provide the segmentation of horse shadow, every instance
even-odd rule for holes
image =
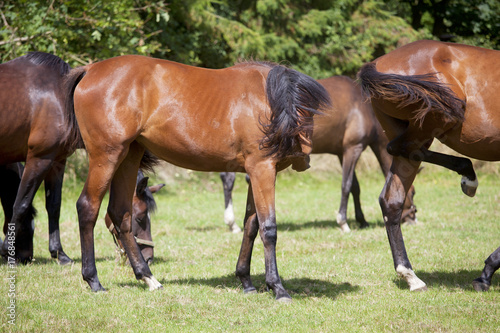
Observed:
[[[480,276],[482,272],[481,270],[460,270],[451,272],[449,271],[438,271],[428,272],[418,270],[417,275],[421,280],[425,282],[428,288],[445,288],[451,291],[475,291],[472,285],[472,281]],[[406,282],[398,278],[394,278],[393,282],[397,285],[399,289],[407,290],[408,286]]]
[[[319,220],[300,223],[295,223],[286,221],[282,222],[278,222],[277,225],[279,231],[299,231],[305,229],[310,229],[314,228],[323,229],[340,229],[340,228],[337,222],[333,220]],[[364,229],[381,228],[385,228],[384,224],[381,220],[377,220],[369,223],[369,227]],[[347,222],[352,230],[363,230],[359,228],[359,223],[354,219],[348,219]]]
[[[343,283],[334,283],[327,281],[304,277],[300,278],[282,279],[282,283],[285,288],[293,298],[299,299],[311,297],[325,297],[335,299],[340,295],[355,292],[359,290],[360,286],[354,286],[347,282]],[[209,278],[207,279],[203,278],[195,279],[190,278],[186,279],[180,279],[168,280],[162,279],[160,282],[165,285],[185,285],[196,284],[208,286],[217,289],[225,289],[227,288],[240,290],[242,293],[242,287],[238,278],[233,273],[228,275]],[[252,275],[252,280],[256,288],[258,293],[268,293],[269,291],[265,282],[265,274]]]

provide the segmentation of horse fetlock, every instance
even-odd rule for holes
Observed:
[[[410,291],[426,291],[427,289],[426,285],[423,281],[419,279],[411,268],[407,268],[401,265],[398,265],[396,269],[397,274],[407,282],[410,288]]]
[[[338,213],[337,216],[337,222],[342,232],[343,232],[347,233],[351,231],[344,214]]]
[[[478,180],[477,178],[473,180],[472,180],[465,176],[463,176],[461,182],[461,186],[463,193],[470,197],[474,197],[478,186]]]

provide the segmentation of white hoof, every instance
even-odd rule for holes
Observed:
[[[401,265],[398,265],[396,269],[397,274],[404,279],[408,284],[410,288],[410,291],[426,291],[427,289],[426,284],[416,276],[412,269],[407,268]]]
[[[351,232],[351,228],[350,230],[348,223],[347,225],[347,221],[342,219],[342,215],[340,213],[338,214],[337,215],[337,222],[342,232],[347,233]]]
[[[475,194],[478,186],[478,180],[477,178],[473,181],[468,178],[464,176],[463,175],[461,182],[461,186],[463,193],[470,197],[474,197]]]
[[[154,276],[149,277],[143,277],[142,279],[148,286],[150,291],[158,290],[159,289],[163,289],[163,286],[158,282]]]

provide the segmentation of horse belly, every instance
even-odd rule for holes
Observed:
[[[197,137],[188,135],[188,133],[179,131],[168,131],[163,135],[148,135],[142,136],[136,140],[158,157],[174,165],[184,168],[200,171],[233,172],[244,172],[244,160],[241,154],[237,152],[232,141],[226,137],[211,137],[207,136]]]

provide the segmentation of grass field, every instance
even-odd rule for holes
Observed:
[[[499,332],[500,302],[500,278],[495,277],[489,292],[477,294],[470,282],[481,274],[484,259],[500,244],[499,178],[495,173],[479,173],[479,189],[474,199],[461,194],[458,175],[427,165],[415,182],[419,226],[403,226],[407,250],[417,275],[429,285],[426,293],[411,293],[405,282],[396,277],[378,202],[384,179],[378,170],[364,170],[359,175],[364,213],[372,228],[358,230],[351,201],[348,213],[352,234],[342,234],[335,221],[340,198],[340,174],[325,170],[302,173],[288,172],[280,174],[277,183],[278,244],[277,251],[278,267],[285,287],[293,298],[292,304],[279,304],[265,287],[262,241],[256,241],[251,271],[258,294],[244,295],[234,272],[242,235],[229,233],[223,221],[223,196],[218,174],[188,173],[168,182],[167,187],[157,194],[158,211],[153,217],[153,235],[155,243],[155,262],[151,267],[155,277],[165,286],[162,291],[149,292],[144,283],[136,281],[131,268],[117,264],[114,243],[103,222],[103,208],[95,231],[97,268],[106,293],[92,293],[81,277],[81,256],[75,205],[81,185],[71,180],[66,183],[61,222],[61,236],[65,252],[77,262],[72,267],[60,267],[49,255],[46,217],[42,192],[37,195],[35,205],[38,209],[35,237],[35,260],[31,265],[16,267],[16,321],[14,327],[8,323],[8,283],[0,283],[0,331],[36,332],[40,331],[61,332],[356,332]],[[247,187],[243,175],[239,175],[234,193],[235,214],[241,227]],[[8,269],[4,262],[0,267],[3,276],[7,277]]]

